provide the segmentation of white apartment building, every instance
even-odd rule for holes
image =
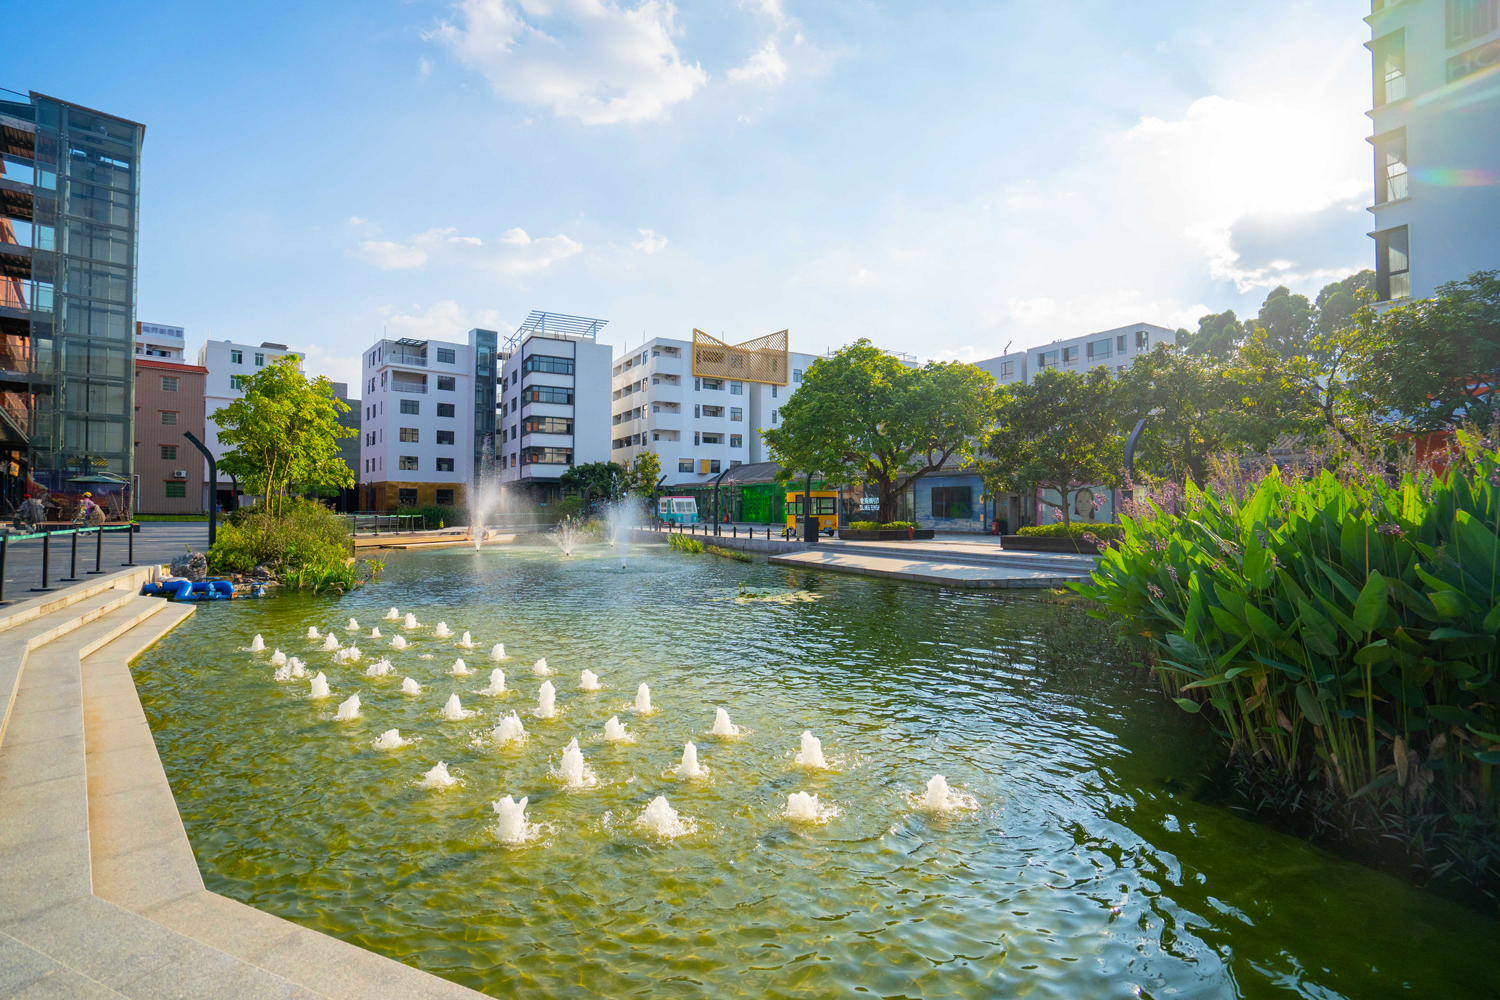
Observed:
[[[286,355],[297,356],[299,370],[305,354],[287,349],[287,345],[265,342],[256,346],[209,340],[199,350],[197,364],[207,369],[205,388],[206,445],[217,460],[222,457],[225,450],[218,437],[218,429],[212,417],[214,412],[241,397],[240,378],[256,373],[267,365]],[[221,471],[212,497],[205,495],[204,503],[220,503],[227,511],[239,506],[244,496],[242,488],[237,492],[233,477]]]
[[[709,481],[727,468],[770,460],[762,432],[780,424],[780,410],[818,356],[785,351],[783,334],[778,371],[755,371],[762,379],[723,377],[736,371],[732,359],[727,369],[711,363],[694,366],[694,341],[655,337],[614,364],[611,392],[610,459],[628,468],[643,451],[655,452],[670,485],[687,485]],[[731,359],[738,348],[726,347]],[[704,349],[713,352],[717,341]]]
[[[502,487],[523,490],[536,502],[559,496],[559,478],[574,466],[610,460],[609,411],[611,347],[597,342],[597,333],[609,321],[534,310],[500,351],[498,430],[495,446]]]
[[[1375,186],[1373,204],[1377,299],[1383,301],[1430,297],[1438,285],[1468,277],[1474,271],[1500,268],[1500,103],[1500,0],[1372,0],[1372,12],[1365,18],[1370,27],[1373,77],[1372,111]]]
[[[135,356],[153,358],[184,363],[185,331],[182,327],[137,321],[136,325],[135,348]]]
[[[429,505],[452,506],[466,504],[474,470],[476,413],[485,387],[475,384],[475,357],[495,342],[493,331],[470,330],[469,344],[410,338],[378,340],[361,354],[362,385],[358,482],[365,510],[378,511]]]
[[[975,363],[977,367],[990,372],[1000,384],[1015,382],[1029,384],[1036,373],[1048,368],[1081,371],[1103,365],[1117,374],[1123,372],[1135,359],[1162,343],[1175,344],[1175,330],[1143,322],[1127,326],[1056,341],[1021,352],[1013,352]]]

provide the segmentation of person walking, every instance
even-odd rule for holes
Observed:
[[[89,526],[103,525],[105,519],[103,509],[93,501],[91,492],[84,492],[83,497],[83,513],[85,524]]]

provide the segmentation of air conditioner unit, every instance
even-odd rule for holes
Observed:
[[[175,471],[173,474],[173,478],[178,479],[187,479],[187,471]]]

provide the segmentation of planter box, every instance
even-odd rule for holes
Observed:
[[[1059,552],[1097,555],[1100,551],[1098,547],[1080,538],[1072,538],[1060,536],[1041,536],[1001,535],[1002,549],[1021,551]]]
[[[907,529],[891,530],[865,530],[839,529],[838,537],[843,540],[866,541],[888,541],[929,540],[934,538],[935,533],[934,529],[922,529],[918,528],[909,534]]]

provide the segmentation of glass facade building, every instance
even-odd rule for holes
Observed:
[[[0,448],[6,449],[8,475],[31,478],[48,490],[74,492],[82,488],[68,482],[85,476],[129,482],[132,474],[133,366],[142,125],[33,92],[27,95],[0,90],[0,278]]]
[[[493,477],[496,456],[497,364],[498,335],[496,331],[474,328],[470,336],[474,354],[474,384],[475,400],[473,478],[472,486],[477,490],[482,481]]]

